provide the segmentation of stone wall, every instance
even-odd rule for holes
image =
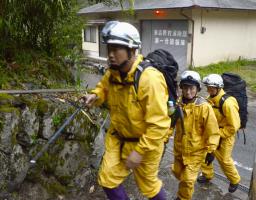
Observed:
[[[89,155],[91,154],[93,142],[99,130],[99,126],[93,125],[83,113],[79,113],[71,123],[66,127],[61,135],[58,139],[38,161],[34,167],[26,170],[30,159],[43,147],[68,116],[69,116],[77,109],[66,103],[50,101],[49,98],[44,98],[33,96],[23,96],[17,97],[6,95],[1,95],[0,98],[0,199],[7,199],[20,200],[35,199],[39,200],[50,199],[62,199],[66,195],[76,194],[84,190],[88,186],[89,176],[93,176],[90,170]],[[12,193],[8,193],[9,184],[24,172],[24,179],[21,183],[19,188]],[[94,116],[100,116],[101,110],[97,109],[92,111]]]

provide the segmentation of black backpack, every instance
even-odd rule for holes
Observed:
[[[161,49],[158,49],[148,54],[141,63],[140,63],[135,72],[134,79],[134,83],[135,91],[137,92],[138,90],[140,77],[144,70],[148,67],[153,67],[160,71],[164,76],[168,89],[169,99],[167,100],[170,100],[174,102],[174,106],[176,106],[177,94],[177,81],[176,81],[178,70],[179,69],[178,64],[172,55],[172,54],[165,50]],[[172,122],[171,126],[174,127],[176,123],[176,122],[180,115],[178,110],[176,109],[174,113],[171,117],[172,118]]]
[[[167,51],[162,49],[158,49],[148,54],[144,59],[139,65],[135,73],[134,80],[134,84],[135,90],[137,93],[139,85],[139,80],[142,73],[147,67],[154,67],[158,70],[164,75],[167,86],[168,86],[169,100],[176,102],[177,96],[177,83],[176,79],[178,70],[179,69],[178,64],[172,55]]]
[[[231,96],[235,97],[236,101],[237,100],[239,107],[239,114],[241,122],[240,129],[245,129],[246,127],[247,122],[248,118],[247,117],[248,113],[247,108],[248,101],[246,91],[246,83],[239,75],[231,73],[223,73],[222,76],[224,84],[224,91],[227,93],[223,95],[220,101],[219,106],[221,114],[223,114],[223,112],[222,107],[226,99]]]

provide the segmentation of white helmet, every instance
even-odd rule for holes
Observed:
[[[134,26],[130,24],[125,22],[114,21],[110,21],[108,22],[107,22],[102,31],[102,34],[103,42],[107,44],[117,44],[121,45],[126,46],[129,48],[132,48],[139,49],[141,46],[140,36],[138,31]]]
[[[183,85],[193,85],[197,86],[199,90],[201,89],[201,85],[200,84],[201,80],[200,76],[198,72],[192,71],[186,70],[188,71],[184,71],[181,75],[180,88]]]
[[[204,85],[209,86],[220,88],[223,88],[224,86],[223,80],[221,76],[218,74],[211,74],[203,78],[203,81],[202,81]]]

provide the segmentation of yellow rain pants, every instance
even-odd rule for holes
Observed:
[[[223,114],[220,113],[219,108],[219,104],[221,97],[226,93],[222,89],[217,96],[213,98],[208,98],[214,107],[214,111],[219,124],[220,130],[220,135],[221,137],[219,146],[215,152],[215,156],[219,163],[224,173],[228,179],[232,184],[236,184],[240,182],[240,178],[241,179],[232,159],[232,151],[234,146],[236,133],[240,127],[240,119],[238,109],[239,109],[237,101],[234,97],[230,97],[226,99],[223,105]],[[208,166],[203,163],[202,168],[202,173],[207,179],[212,179],[214,175],[214,170],[212,164]]]
[[[133,85],[134,73],[138,65],[142,60],[142,56],[139,55],[136,60],[131,69],[128,73],[126,78],[122,80],[118,71],[112,70],[108,70],[96,87],[92,92],[96,94],[99,98],[95,105],[99,105],[106,101],[110,110],[111,122],[109,130],[106,136],[105,147],[105,152],[99,174],[98,182],[101,186],[109,188],[114,188],[121,184],[130,172],[125,166],[125,161],[133,149],[143,156],[142,162],[137,168],[133,170],[135,179],[141,191],[146,197],[151,198],[155,196],[160,191],[162,184],[157,175],[160,162],[163,150],[164,141],[168,133],[171,122],[167,109],[168,93],[166,82],[162,73],[152,67],[145,69],[140,78],[138,91],[136,92]],[[121,145],[122,141],[115,136],[114,132],[117,132],[121,137],[128,138],[138,138],[138,142],[125,142]]]
[[[217,120],[215,116],[214,112],[210,104],[206,100],[201,97],[197,97],[194,103],[182,104],[183,114],[184,112],[184,123],[185,131],[182,130],[180,118],[177,122],[176,127],[176,132],[174,138],[174,163],[172,166],[172,170],[176,178],[180,181],[179,188],[177,196],[182,200],[191,200],[194,190],[194,184],[195,182],[202,163],[204,160],[206,152],[211,153],[215,151],[219,142],[219,130]]]

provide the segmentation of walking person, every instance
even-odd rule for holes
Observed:
[[[158,177],[158,170],[164,147],[164,141],[168,132],[171,122],[167,109],[168,91],[166,83],[163,74],[153,67],[147,67],[141,75],[139,82],[138,92],[134,88],[134,75],[139,63],[144,59],[137,52],[141,44],[139,33],[135,27],[128,23],[115,21],[111,21],[106,24],[102,31],[103,41],[107,44],[108,54],[108,59],[110,67],[96,87],[92,92],[84,97],[86,106],[99,105],[106,101],[109,108],[111,119],[111,123],[105,138],[105,151],[99,172],[98,181],[103,188],[109,200],[127,200],[129,199],[122,184],[126,177],[133,171],[135,180],[142,194],[148,198],[154,200],[166,200],[167,198],[162,186],[162,182]]]
[[[221,76],[217,74],[210,74],[203,79],[203,84],[207,87],[207,91],[209,94],[208,100],[211,102],[213,108],[219,125],[220,131],[220,136],[221,138],[217,149],[214,154],[220,165],[224,173],[230,182],[229,188],[228,189],[231,193],[235,192],[237,188],[240,181],[240,177],[238,172],[234,164],[232,157],[232,151],[234,146],[235,140],[235,136],[240,127],[239,107],[237,102],[235,98],[230,96],[224,102],[221,109],[223,113],[220,112],[220,103],[221,99],[226,92],[222,89],[224,87],[223,80]],[[209,181],[213,178],[214,174],[213,164],[206,166],[208,165],[202,164],[202,175],[198,177],[197,181],[200,183],[205,183]]]
[[[213,154],[217,147],[219,140],[219,130],[217,120],[210,104],[203,98],[197,95],[201,88],[200,83],[201,81],[200,76],[197,72],[191,71],[184,71],[181,75],[180,87],[182,91],[182,96],[179,103],[184,117],[183,121],[179,118],[176,125],[176,132],[174,138],[174,162],[172,166],[172,171],[177,179],[179,180],[179,187],[176,200],[191,200],[194,190],[194,184],[197,178],[202,162],[209,164],[214,160]]]

